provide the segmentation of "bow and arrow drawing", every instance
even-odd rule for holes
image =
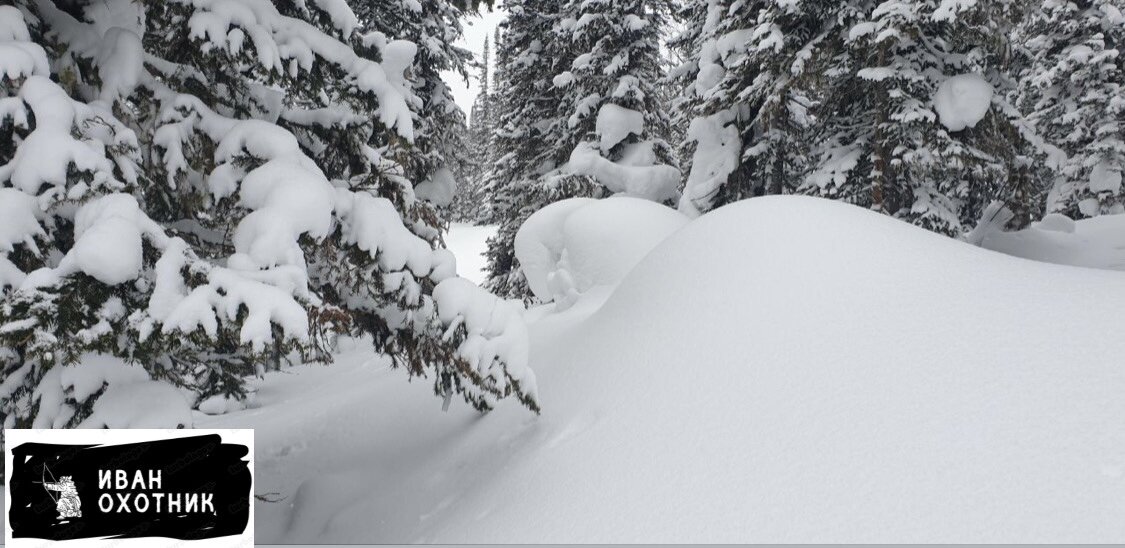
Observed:
[[[45,462],[41,471],[41,478],[40,482],[54,503],[59,514],[57,519],[82,518],[81,502],[72,476],[63,476],[57,480]],[[52,478],[51,482],[46,481],[46,474],[50,474]],[[58,492],[57,496],[51,492]]]

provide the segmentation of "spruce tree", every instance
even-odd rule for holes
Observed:
[[[687,54],[687,61],[674,73],[683,90],[675,105],[689,131],[685,155],[687,179],[680,209],[694,215],[747,197],[794,192],[801,184],[806,168],[810,100],[806,90],[813,76],[806,69],[808,60],[826,38],[833,10],[814,2],[695,0],[684,5],[685,30],[671,44]]]
[[[480,63],[479,90],[472,107],[465,143],[469,158],[465,180],[460,181],[460,188],[455,199],[455,213],[458,221],[469,222],[484,222],[488,216],[486,199],[483,189],[485,173],[493,158],[490,143],[495,124],[492,107],[493,99],[491,89],[491,51],[489,40],[486,36],[482,49],[482,58]]]
[[[451,205],[456,189],[456,174],[465,170],[463,164],[469,160],[465,147],[463,128],[466,123],[464,113],[455,102],[448,85],[440,74],[447,70],[467,79],[467,68],[473,53],[455,44],[463,34],[462,20],[464,13],[455,4],[441,0],[383,0],[355,2],[356,16],[367,34],[360,42],[387,40],[405,40],[417,45],[417,52],[410,67],[412,91],[421,107],[415,110],[416,139],[399,162],[405,166],[407,179],[416,183],[419,196],[436,208],[443,209]],[[429,212],[433,216],[437,221],[438,213]]]
[[[1025,2],[1018,0],[986,3],[933,0],[850,0],[839,2],[733,2],[726,0],[693,0],[681,8],[686,30],[671,43],[675,49],[692,53],[673,75],[684,90],[675,105],[680,116],[690,121],[686,152],[690,162],[681,210],[697,214],[733,201],[756,195],[799,192],[852,202],[946,234],[958,234],[972,227],[988,202],[1000,198],[1018,212],[1016,224],[1028,222],[1041,208],[1044,183],[1030,156],[1032,149],[1025,127],[1007,96],[1012,87],[1008,30],[1022,15]],[[961,80],[984,81],[992,96],[983,119],[965,127],[943,124],[935,99]]]
[[[427,138],[416,91],[431,89],[411,78],[418,46],[364,30],[360,19],[341,2],[280,3],[246,0],[244,10],[215,10],[207,3],[106,1],[70,2],[63,11],[50,2],[30,0],[0,8],[0,40],[23,54],[4,57],[0,73],[0,208],[0,349],[0,412],[5,427],[76,427],[183,426],[191,417],[177,412],[177,398],[196,408],[245,398],[245,378],[289,359],[329,361],[336,335],[363,335],[409,374],[430,376],[439,395],[459,394],[480,410],[511,394],[536,410],[534,383],[517,323],[506,323],[502,334],[477,324],[470,303],[493,308],[504,318],[519,316],[510,303],[498,301],[455,276],[452,254],[436,246],[440,226],[430,207],[416,199],[412,188],[432,156],[415,148]],[[136,409],[129,417],[107,411],[115,407]]]
[[[590,2],[582,0],[566,0],[562,5],[552,44],[558,52],[555,56],[570,65],[551,79],[554,86],[561,89],[566,118],[556,145],[571,152],[568,162],[548,178],[588,177],[611,192],[661,201],[672,201],[676,196],[680,177],[672,148],[667,141],[671,125],[666,105],[662,103],[659,85],[665,76],[660,44],[672,8],[668,0],[631,0],[616,2]]]
[[[1047,142],[1042,158],[1058,157],[1052,147],[1060,149],[1065,156],[1058,168],[1058,180],[1051,194],[1049,210],[1077,218],[1125,212],[1125,187],[1121,186],[1125,167],[1125,57],[1121,50],[1125,41],[1125,5],[1119,0],[1097,0],[1086,2],[1045,0],[1035,3],[1026,20],[1020,27],[1015,42],[1024,46],[1019,50],[1026,59],[1020,75],[1017,102],[1037,134]]]
[[[570,178],[551,185],[543,177],[566,163],[572,150],[566,147],[566,120],[569,115],[562,102],[563,91],[553,83],[554,76],[570,68],[570,63],[561,53],[554,29],[560,18],[559,2],[544,0],[518,0],[506,4],[508,16],[501,26],[502,38],[497,44],[497,82],[495,94],[496,127],[491,144],[497,157],[487,176],[486,189],[493,212],[500,224],[497,235],[489,239],[487,287],[498,295],[529,300],[532,296],[514,253],[514,238],[523,221],[542,206],[557,200],[577,196],[601,196],[602,188],[588,177]]]
[[[480,137],[487,138],[491,133],[491,129],[494,124],[492,106],[491,57],[490,39],[486,37],[482,46],[482,58],[480,66],[479,86],[480,86],[478,95],[474,101],[472,112],[472,122],[470,126]]]
[[[497,73],[500,77],[493,108],[499,113],[492,146],[499,156],[489,176],[488,191],[502,226],[489,243],[489,288],[500,295],[533,299],[514,254],[514,238],[520,226],[534,212],[551,203],[571,197],[602,197],[617,193],[670,202],[676,197],[679,178],[673,149],[667,143],[670,123],[657,87],[664,74],[659,46],[670,7],[664,0],[640,0],[624,2],[566,2],[525,1],[509,6],[510,15],[504,26],[503,44],[498,47]]]
[[[500,85],[504,75],[503,69],[506,62],[506,57],[501,57],[501,47],[503,35],[502,33],[504,25],[502,24],[495,28],[493,34],[492,47],[495,52],[495,57],[492,67],[492,81],[491,88],[495,93],[499,93]]]
[[[1011,83],[1007,77],[1008,31],[1022,12],[1019,0],[992,2],[953,2],[934,0],[889,0],[885,2],[847,1],[833,7],[827,20],[833,24],[823,48],[812,58],[814,72],[824,76],[813,86],[817,103],[812,169],[800,191],[852,202],[952,236],[972,227],[986,206],[995,199],[1017,201],[1016,209],[1030,210],[1040,194],[1037,181],[1019,170],[1026,147],[1010,115],[1013,110],[1004,100]],[[992,98],[982,119],[969,126],[944,123],[935,98],[943,87],[960,81],[952,77],[967,78],[988,88]]]

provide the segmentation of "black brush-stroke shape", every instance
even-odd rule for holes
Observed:
[[[247,460],[248,447],[238,444],[224,444],[218,433],[173,439],[116,445],[73,445],[25,443],[13,448],[13,468],[10,472],[11,509],[7,518],[13,537],[64,540],[98,537],[121,538],[160,537],[184,540],[206,539],[242,534],[249,524],[252,479]],[[144,513],[117,513],[118,505],[117,493],[155,493],[213,493],[214,513],[155,513],[151,499],[149,512]],[[162,470],[160,489],[101,490],[98,484],[98,470],[119,470],[133,471]],[[41,483],[46,470],[48,482],[64,476],[73,476],[81,503],[82,518],[59,519],[55,501]],[[98,497],[107,492],[114,498],[113,509],[107,513],[99,508]]]

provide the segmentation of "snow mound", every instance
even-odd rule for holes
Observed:
[[[217,394],[199,402],[196,407],[199,412],[208,415],[220,415],[237,411],[247,408],[249,401],[241,401],[221,394]]]
[[[1013,232],[989,231],[980,238],[979,246],[1013,256],[1037,261],[1065,265],[1093,268],[1125,271],[1125,214],[1109,215],[1076,221],[1062,214],[1049,214],[1042,220],[1023,230]]]
[[[106,390],[95,402],[92,414],[81,423],[81,428],[151,428],[155,429],[188,428],[192,426],[191,405],[181,392],[168,383],[147,380],[133,383],[109,385]]]
[[[118,358],[101,354],[85,354],[80,361],[80,366],[57,365],[49,370],[35,392],[43,411],[35,417],[34,428],[61,428],[71,417],[66,411],[57,416],[51,412],[60,409],[60,403],[65,399],[83,401],[104,389],[94,404],[93,413],[78,425],[82,428],[177,428],[192,427],[191,404],[178,389],[169,383],[152,380],[142,367],[125,363]]]
[[[535,418],[516,406],[502,406],[482,417],[463,405],[442,413],[426,383],[396,384],[386,360],[352,350],[330,369],[314,364],[267,376],[259,392],[260,408],[200,419],[207,428],[255,427],[261,490],[290,494],[292,504],[258,504],[257,531],[264,543],[374,543],[919,542],[1088,543],[1125,541],[1125,397],[1120,311],[1125,307],[1125,274],[1024,261],[969,245],[843,203],[789,196],[744,200],[697,218],[660,244],[635,266],[601,308],[583,303],[563,312],[528,311],[531,360],[539,383],[543,415]]]
[[[974,127],[985,117],[989,109],[994,91],[992,85],[979,74],[964,74],[948,78],[940,85],[933,98],[934,106],[940,121],[948,130],[955,132]]]
[[[1075,221],[1069,217],[1065,215],[1057,213],[1051,213],[1046,215],[1043,219],[1033,224],[1034,227],[1043,230],[1066,233],[1074,233],[1077,228]]]
[[[533,352],[543,392],[544,421],[528,431],[503,471],[465,491],[423,538],[439,542],[1125,542],[1125,429],[1119,427],[1125,408],[1120,311],[1125,305],[1125,278],[1119,273],[1034,264],[976,248],[846,204],[795,196],[744,200],[701,217],[651,251],[588,322],[537,336]]]
[[[553,203],[532,215],[521,227],[514,242],[516,256],[533,292],[543,302],[554,302],[559,310],[567,309],[584,293],[595,287],[615,285],[657,244],[687,223],[688,219],[670,208],[645,200],[626,197],[615,197],[604,200],[576,198]]]

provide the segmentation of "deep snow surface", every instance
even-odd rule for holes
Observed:
[[[1109,215],[1074,221],[1060,214],[1051,214],[1023,230],[1012,232],[990,231],[983,235],[981,243],[982,247],[1003,253],[1038,261],[1111,270],[1125,271],[1125,214]]]
[[[543,416],[537,417],[509,402],[483,418],[460,404],[443,413],[427,382],[410,383],[361,349],[345,352],[336,366],[300,366],[264,380],[256,409],[196,421],[199,427],[253,426],[257,429],[259,488],[289,497],[281,503],[257,505],[259,542],[672,542],[676,541],[905,542],[1125,542],[1125,371],[1119,313],[1125,306],[1125,277],[1121,273],[1036,263],[969,246],[851,206],[808,198],[784,197],[751,199],[707,214],[673,235],[638,265],[598,309],[608,291],[591,293],[565,312],[533,309],[531,363],[539,379]]]

